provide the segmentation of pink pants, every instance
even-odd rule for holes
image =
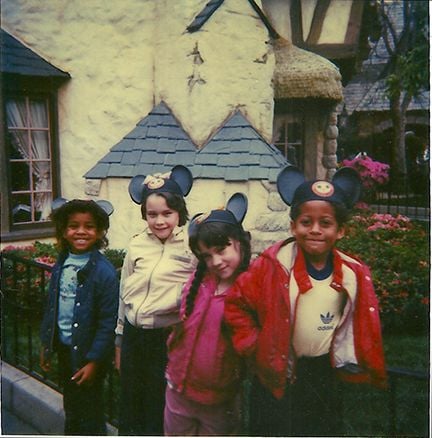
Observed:
[[[240,397],[237,397],[224,403],[215,405],[205,405],[186,398],[181,394],[167,387],[164,417],[164,434],[167,436],[218,436],[237,435],[240,429],[240,405],[239,401]]]

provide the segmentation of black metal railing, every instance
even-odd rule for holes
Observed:
[[[52,267],[42,263],[20,257],[6,251],[1,254],[1,346],[2,360],[17,368],[61,393],[59,373],[57,362],[54,356],[51,372],[46,373],[40,368],[39,361],[41,346],[39,332],[45,304],[47,300],[47,291]],[[106,412],[108,421],[117,427],[117,413],[118,375],[112,366],[108,371],[105,387]]]
[[[39,328],[47,293],[47,287],[51,270],[49,266],[11,254],[6,251],[1,254],[1,281],[2,291],[1,314],[1,351],[3,360],[53,388],[62,391],[59,386],[58,371],[54,363],[52,373],[44,373],[39,366]],[[429,373],[402,369],[389,368],[389,390],[380,390],[364,385],[355,385],[341,384],[341,413],[348,435],[353,436],[427,436],[429,428]],[[117,424],[117,412],[119,388],[117,373],[111,368],[106,383],[106,408],[107,420],[116,427]]]
[[[430,205],[429,190],[416,190],[413,182],[408,180],[397,184],[388,183],[385,189],[378,192],[371,199],[367,199],[367,203],[369,203],[372,209],[378,213],[387,213],[395,215],[400,214],[408,217],[413,220],[430,221]]]

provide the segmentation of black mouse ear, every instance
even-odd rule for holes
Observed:
[[[177,165],[172,169],[170,177],[171,180],[175,181],[180,188],[183,194],[183,196],[187,196],[190,191],[192,187],[193,181],[193,177],[191,171],[186,167],[181,165]]]
[[[144,192],[146,188],[145,187],[144,182],[146,178],[146,176],[140,175],[135,175],[137,176],[133,177],[129,184],[128,190],[131,198],[135,203],[140,204],[141,204],[143,197]]]
[[[349,167],[343,167],[338,170],[335,174],[331,182],[336,185],[340,188],[346,193],[348,202],[348,207],[354,206],[360,198],[362,189],[362,185],[360,177],[358,173],[353,169]]]
[[[242,223],[247,212],[248,206],[248,199],[245,194],[238,192],[233,194],[228,201],[226,206],[226,210],[230,211],[234,216],[237,222],[240,224]]]
[[[277,178],[277,188],[279,193],[283,200],[287,205],[291,205],[293,200],[295,191],[301,184],[305,182],[305,178],[303,174],[297,167],[293,166],[287,166],[280,172]]]
[[[113,213],[114,209],[112,203],[106,200],[99,200],[95,202],[97,203],[96,204],[105,211],[105,213],[109,216]]]
[[[60,197],[58,198],[57,198],[52,201],[51,208],[53,212],[57,210],[61,207],[66,203],[68,202],[68,200],[64,198]]]

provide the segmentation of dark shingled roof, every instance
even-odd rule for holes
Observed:
[[[174,165],[181,164],[189,167],[193,164],[197,149],[164,103],[160,103],[143,119],[137,124],[135,128],[118,143],[111,148],[109,153],[102,158],[96,165],[85,174],[85,178],[102,179],[109,177],[132,177],[139,174],[146,175],[155,173],[170,171]]]
[[[344,98],[344,105],[347,112],[350,116],[354,112],[389,111],[389,100],[385,93],[386,89],[385,79],[382,78],[385,67],[389,60],[389,56],[382,36],[372,49],[367,60],[363,62],[361,72],[352,79],[343,90]],[[387,14],[394,25],[398,34],[403,29],[403,5],[399,2],[395,2],[387,4]],[[425,90],[418,97],[413,98],[407,110],[429,110],[430,101],[429,92]]]
[[[90,179],[104,179],[110,177],[132,177],[138,174],[148,175],[157,172],[167,172],[176,164],[185,165],[191,170],[195,178],[212,179],[223,179],[227,181],[269,180],[274,183],[281,168],[285,167],[288,163],[278,149],[266,142],[239,111],[233,114],[202,149],[198,150],[174,117],[168,107],[163,102],[158,105],[143,119],[93,167],[83,177]]]
[[[193,21],[186,29],[190,32],[194,32],[200,29],[203,25],[218,8],[222,4],[224,0],[210,0],[199,14],[195,17]]]
[[[267,143],[244,116],[241,112],[237,110],[216,133],[208,143],[197,154],[195,162],[197,168],[194,173],[196,177],[204,178],[221,179],[228,181],[269,180],[274,183],[280,170],[289,163],[276,147]]]
[[[49,77],[70,78],[69,73],[63,71],[54,66],[42,58],[11,35],[2,29],[0,29],[1,68],[2,73],[16,74],[28,76]]]

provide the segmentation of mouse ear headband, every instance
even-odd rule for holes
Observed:
[[[288,205],[294,207],[311,200],[322,200],[334,203],[342,204],[348,209],[352,209],[355,204],[359,199],[361,194],[361,181],[359,175],[354,169],[347,167],[339,169],[335,174],[331,182],[322,180],[306,181],[302,172],[296,166],[288,166],[279,173],[277,180],[277,185],[278,191],[284,202]]]
[[[132,199],[135,203],[140,204],[152,193],[168,192],[180,195],[181,196],[187,196],[191,189],[193,181],[193,176],[189,169],[181,165],[176,165],[171,171],[164,174],[158,173],[151,175],[138,175],[132,178],[129,185],[129,193]]]
[[[243,193],[237,192],[230,197],[225,208],[212,210],[206,213],[199,213],[193,217],[190,223],[188,231],[189,235],[191,235],[195,233],[199,225],[212,222],[219,222],[242,226],[241,225],[247,212],[248,206],[248,199]]]
[[[60,197],[53,200],[51,206],[52,212],[54,213],[58,211],[64,205],[74,201],[93,203],[99,207],[107,216],[109,216],[113,213],[114,209],[112,204],[109,201],[105,200],[100,200],[96,201],[90,200],[79,200],[75,199],[71,201],[69,201],[64,198]]]

